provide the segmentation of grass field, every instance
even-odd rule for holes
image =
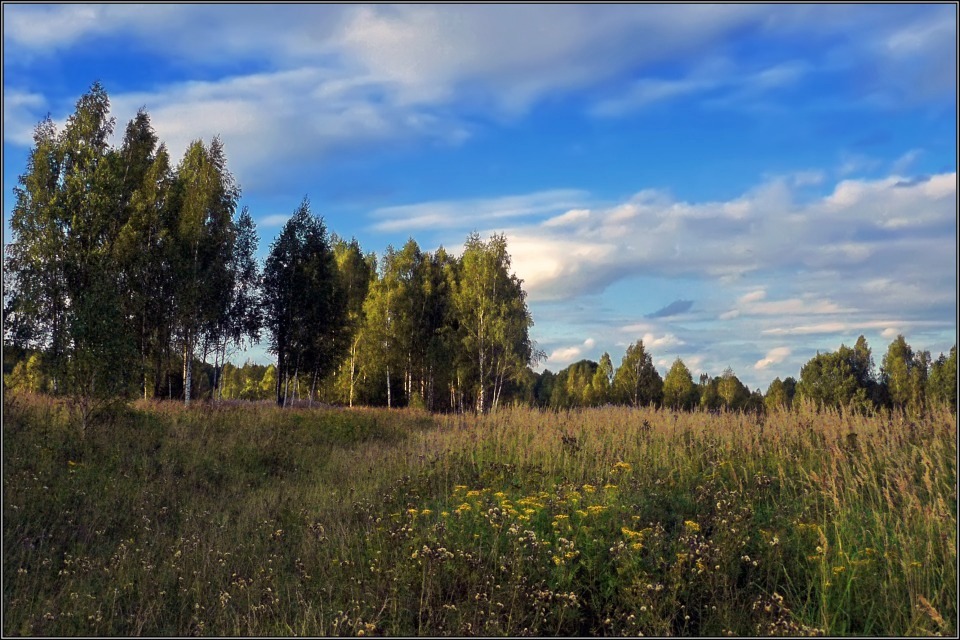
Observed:
[[[8,395],[3,404],[3,632],[8,635],[587,635],[928,635],[957,633],[957,437],[955,416],[944,410],[912,422],[898,415],[871,418],[803,410],[765,417],[611,408],[562,413],[515,410],[484,416],[438,416],[403,410],[281,410],[268,405],[194,406],[135,402],[80,434],[65,407],[47,398]]]

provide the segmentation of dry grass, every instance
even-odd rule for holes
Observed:
[[[331,635],[638,635],[952,634],[956,632],[956,418],[939,410],[914,423],[897,416],[866,417],[802,409],[764,417],[607,408],[557,413],[518,409],[485,416],[433,416],[415,411],[278,409],[267,404],[185,408],[173,403],[137,403],[114,414],[79,438],[66,409],[48,398],[21,396],[4,400],[4,633],[11,635]]]

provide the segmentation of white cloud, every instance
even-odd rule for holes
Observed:
[[[927,181],[906,183],[897,176],[875,180],[843,180],[828,196],[797,204],[787,182],[775,179],[727,202],[676,202],[663,193],[642,192],[628,202],[604,208],[592,207],[590,216],[582,216],[575,227],[516,224],[506,230],[517,273],[524,280],[533,299],[555,299],[599,291],[608,284],[633,275],[669,277],[705,277],[731,283],[749,275],[787,269],[812,272],[859,269],[867,273],[923,273],[922,264],[928,265],[924,282],[942,271],[939,260],[954,249],[946,234],[955,228],[956,172],[934,175]],[[759,289],[741,296],[738,315],[829,314],[852,312],[856,306],[838,303],[825,295],[812,299],[807,295],[764,302]],[[879,232],[905,219],[916,240],[931,245],[921,254],[906,240]],[[678,246],[695,248],[691,251],[677,251]]]
[[[951,326],[947,321],[915,321],[865,320],[863,321],[838,321],[788,327],[780,327],[763,330],[764,334],[783,336],[792,335],[828,334],[843,333],[853,335],[871,330],[882,329],[881,335],[888,337],[889,333],[897,327],[910,327],[917,328]]]
[[[262,73],[198,82],[153,85],[146,91],[109,90],[121,124],[146,103],[158,132],[176,157],[191,139],[223,134],[232,168],[246,187],[283,179],[285,167],[328,158],[344,148],[370,148],[385,141],[423,140],[437,144],[459,144],[473,135],[470,117],[516,118],[547,97],[592,88],[598,112],[622,113],[643,104],[693,92],[707,92],[736,104],[800,82],[815,71],[815,65],[795,60],[774,60],[760,66],[714,53],[731,34],[749,32],[762,39],[786,33],[843,34],[854,25],[865,25],[867,46],[855,49],[853,66],[894,60],[897,73],[874,74],[883,80],[895,74],[904,86],[918,74],[955,89],[955,65],[945,50],[955,51],[955,30],[948,11],[910,12],[833,8],[814,14],[801,8],[750,5],[600,6],[561,5],[548,10],[532,5],[459,6],[375,5],[218,6],[214,5],[4,5],[4,9],[5,64],[29,67],[34,59],[124,39],[132,54],[158,53],[180,65],[203,69],[205,78],[217,77],[213,70],[253,61]],[[45,88],[23,86],[17,91],[40,98],[15,106],[5,86],[4,140],[28,147],[33,126],[41,117]],[[626,221],[643,206],[631,204],[609,217]],[[677,76],[650,77],[652,73],[663,74],[662,61],[676,62]],[[729,202],[732,217],[751,215],[743,203]],[[797,174],[795,184],[814,184],[818,176]],[[604,87],[628,87],[622,95],[604,94]],[[679,224],[680,215],[664,224]]]
[[[757,302],[765,298],[767,292],[763,289],[759,289],[748,293],[742,296],[737,301],[742,304],[746,304],[750,303]]]
[[[586,197],[586,192],[570,189],[544,191],[528,194],[466,200],[436,201],[379,208],[371,214],[377,221],[372,228],[383,231],[429,228],[462,228],[475,225],[479,222],[490,222],[512,218],[543,215],[569,208]]]
[[[900,156],[891,166],[891,173],[898,175],[902,175],[908,172],[910,169],[923,154],[923,150],[919,149],[911,149]]]
[[[782,362],[791,354],[791,349],[787,347],[778,347],[768,351],[765,357],[755,363],[754,368],[757,370],[763,370],[774,364]]]
[[[806,66],[799,62],[786,62],[751,71],[728,60],[711,57],[680,79],[642,78],[636,81],[624,92],[619,95],[599,100],[590,110],[593,115],[601,117],[617,117],[639,110],[654,103],[697,94],[707,94],[713,96],[708,103],[713,106],[741,106],[746,102],[752,102],[765,93],[794,84],[807,72]]]
[[[222,135],[231,169],[243,186],[248,187],[279,181],[293,167],[323,159],[340,150],[416,138],[436,141],[442,144],[455,143],[465,136],[462,128],[448,121],[440,121],[427,114],[374,98],[381,89],[368,78],[312,68],[298,69],[227,77],[214,81],[192,81],[169,85],[155,92],[111,93],[111,111],[118,121],[118,132],[122,133],[123,124],[142,106],[146,107],[158,136],[166,143],[173,159],[177,161],[192,140]]]
[[[669,333],[661,336],[657,336],[652,333],[645,333],[642,339],[646,347],[651,348],[663,348],[686,344],[674,335]]]
[[[565,347],[559,347],[550,352],[544,364],[556,368],[561,368],[582,357],[594,357],[591,351],[596,345],[596,340],[592,338],[588,338],[580,345]]]
[[[543,226],[548,227],[556,227],[569,225],[584,221],[590,217],[590,209],[572,209],[565,213],[547,220],[543,222]]]
[[[791,179],[793,186],[799,187],[806,186],[814,186],[822,184],[826,180],[826,175],[823,171],[815,170],[809,170],[807,171],[802,171],[792,174]]]
[[[8,40],[25,49],[44,50],[67,47],[81,39],[129,28],[136,28],[137,24],[155,24],[158,17],[169,10],[162,6],[141,7],[85,5],[43,6],[4,6],[4,41]]]
[[[46,100],[43,95],[27,91],[3,90],[3,124],[4,142],[24,146],[33,146],[33,131],[40,118],[36,116],[46,107]]]
[[[271,214],[273,215],[268,215],[261,218],[257,221],[258,226],[262,228],[266,228],[284,225],[290,218],[290,214]]]
[[[581,348],[576,346],[571,347],[559,348],[551,352],[546,361],[551,364],[565,364],[571,362],[582,353]]]
[[[620,332],[628,334],[639,334],[653,331],[658,327],[651,323],[637,323],[620,327]]]

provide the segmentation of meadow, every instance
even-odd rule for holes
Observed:
[[[955,635],[957,631],[957,436],[955,416],[946,408],[913,420],[897,413],[870,417],[805,408],[769,415],[686,413],[649,409],[604,408],[555,413],[516,408],[487,415],[436,415],[410,410],[279,409],[267,404],[183,405],[140,401],[115,409],[81,433],[68,406],[48,397],[6,394],[3,409],[3,631],[5,635],[687,635]]]

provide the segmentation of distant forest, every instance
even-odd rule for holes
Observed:
[[[37,125],[26,171],[19,177],[4,259],[4,388],[67,396],[87,403],[122,398],[272,400],[282,406],[304,403],[421,407],[433,411],[487,410],[514,403],[561,409],[611,404],[654,405],[683,409],[760,411],[791,406],[797,396],[824,405],[869,412],[884,406],[922,412],[929,404],[948,403],[956,410],[956,347],[934,360],[928,351],[914,351],[901,335],[889,345],[878,372],[864,336],[853,346],[818,354],[801,368],[799,379],[773,380],[765,393],[745,387],[730,368],[714,378],[702,373],[697,380],[679,358],[662,379],[641,339],[628,347],[617,368],[607,352],[596,362],[584,359],[556,373],[532,370],[543,356],[528,335],[533,322],[521,281],[513,274],[505,236],[467,236],[462,255],[423,251],[412,238],[400,249],[389,247],[379,256],[329,231],[305,197],[273,242],[263,264],[256,257],[259,240],[250,210],[239,205],[241,189],[229,171],[220,139],[193,141],[175,167],[143,109],[128,123],[119,149],[108,145],[114,129],[107,93],[98,82],[79,100],[61,132],[49,117]],[[266,338],[277,364],[235,366],[230,361],[243,346]]]

